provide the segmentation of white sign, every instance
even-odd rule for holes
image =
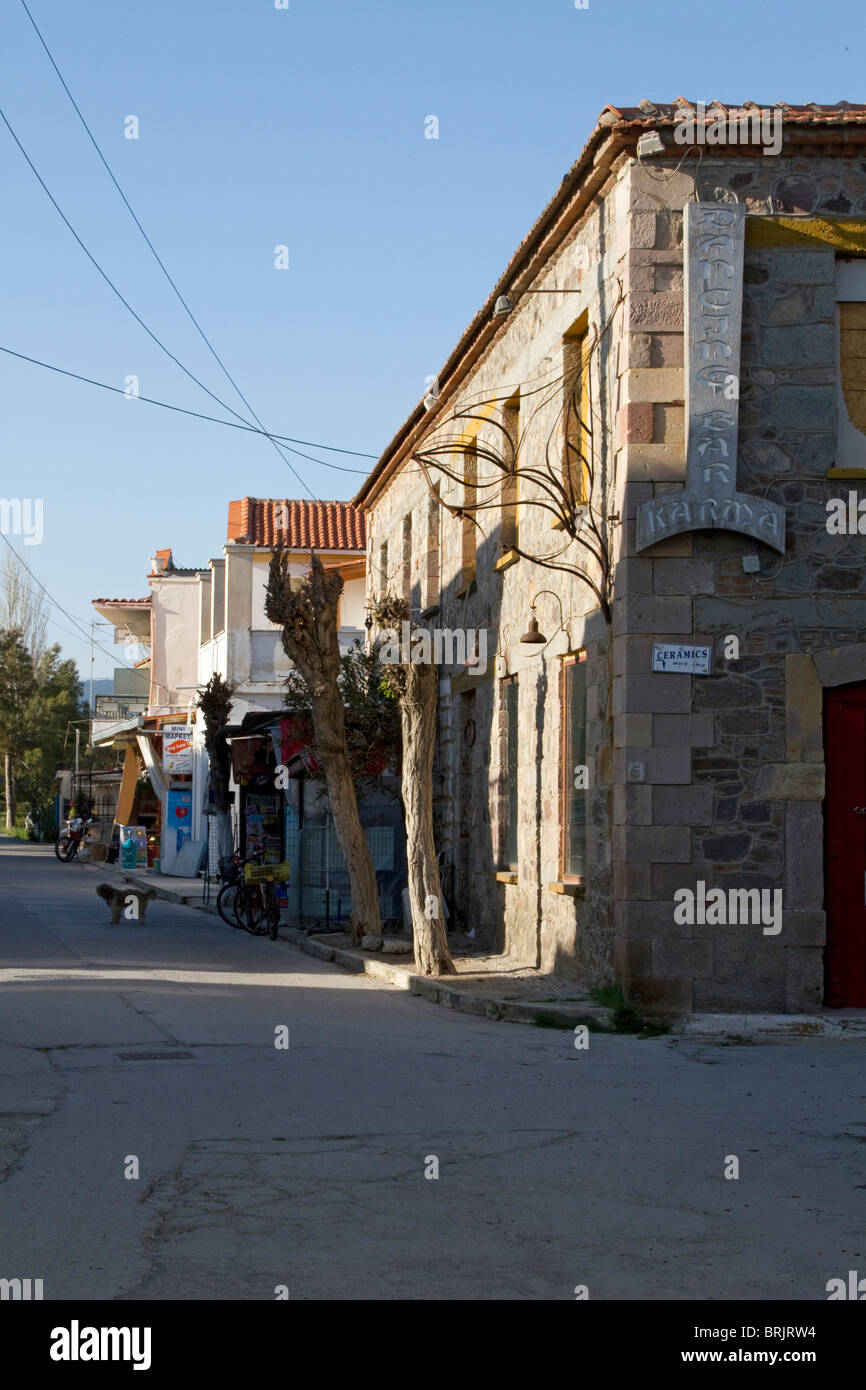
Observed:
[[[652,668],[653,672],[680,673],[706,675],[710,674],[710,665],[711,647],[661,643],[653,643]]]
[[[193,768],[192,749],[192,728],[186,724],[167,724],[162,726],[161,732],[163,741],[162,765],[165,772],[174,775],[192,773]]]

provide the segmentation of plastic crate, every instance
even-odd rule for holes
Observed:
[[[276,864],[244,864],[244,879],[246,883],[258,883],[266,881],[279,882],[287,881],[290,876],[290,864],[284,861]]]

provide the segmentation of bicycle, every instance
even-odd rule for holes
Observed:
[[[237,853],[229,857],[221,858],[219,862],[219,874],[223,881],[217,897],[216,905],[219,915],[229,925],[236,928],[240,925],[235,910],[235,904],[239,888],[243,887],[243,861]]]
[[[280,916],[280,910],[274,889],[275,882],[288,880],[290,871],[288,863],[265,865],[254,859],[243,859],[237,854],[220,861],[220,874],[224,881],[217,898],[217,911],[228,925],[245,930],[252,935],[269,935],[272,940],[277,940]]]
[[[288,881],[291,869],[287,862],[268,864],[246,861],[243,866],[243,896],[239,905],[237,893],[235,900],[235,913],[250,934],[268,934],[272,941],[277,940],[280,917],[280,908],[274,888],[275,883]],[[264,919],[264,926],[259,925]]]

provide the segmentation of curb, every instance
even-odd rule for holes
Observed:
[[[728,1014],[689,1014],[675,1021],[670,1028],[675,1036],[713,1040],[756,1040],[769,1041],[783,1037],[847,1040],[866,1038],[866,1016],[833,1018],[817,1015],[754,1014],[750,1015]]]
[[[553,1027],[571,1028],[582,1025],[598,1031],[615,1032],[612,1025],[613,1009],[586,1003],[568,1004],[522,1002],[478,995],[434,977],[426,977],[346,948],[330,946],[296,927],[281,927],[279,936],[322,962],[332,963],[349,972],[362,974],[459,1012],[495,1020],[539,1026],[539,1017]],[[771,1041],[781,1038],[838,1040],[852,1041],[866,1038],[866,1016],[832,1018],[821,1015],[749,1014],[715,1014],[691,1013],[670,1022],[671,1037],[711,1041]],[[215,900],[208,904],[202,903],[200,879],[194,892],[187,893],[158,885],[158,876],[146,878],[101,862],[85,866],[99,870],[116,882],[154,889],[159,899],[218,916]]]
[[[296,927],[281,927],[279,937],[319,960],[334,964],[351,973],[362,974],[459,1012],[500,1021],[537,1025],[540,1017],[550,1025],[571,1028],[581,1025],[600,1031],[612,1031],[612,1010],[605,1007],[579,1003],[575,1005],[528,1003],[480,996],[430,977],[422,976],[342,947],[330,946]],[[116,883],[156,889],[157,898],[218,916],[215,902],[206,905],[201,901],[200,887],[193,896],[158,885],[155,877],[144,878],[101,862],[86,867],[103,869]]]
[[[304,951],[320,960],[333,963],[350,972],[369,976],[432,1002],[459,1012],[501,1021],[538,1025],[538,1018],[550,1020],[551,1026],[559,1025],[566,1028],[584,1025],[597,1030],[611,1030],[612,1009],[587,1003],[568,1004],[520,1002],[477,995],[450,982],[446,983],[439,978],[423,976],[369,957],[342,947],[332,947],[295,928],[284,928],[280,934]]]

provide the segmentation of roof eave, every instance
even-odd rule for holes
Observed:
[[[506,330],[508,320],[496,321],[491,313],[500,294],[513,297],[530,284],[539,269],[539,252],[565,212],[569,214],[568,226],[559,228],[560,237],[578,220],[622,153],[635,154],[638,138],[649,129],[676,125],[678,115],[672,110],[658,110],[654,115],[622,116],[616,107],[605,107],[583,151],[518,249],[477,314],[466,329],[438,375],[439,391],[436,411],[428,412],[420,401],[386,447],[367,479],[353,498],[351,504],[369,511],[448,399],[452,398],[473,365],[499,333]],[[860,146],[866,144],[863,111],[849,112],[843,109],[833,114],[829,109],[806,121],[791,111],[783,132],[784,147]],[[713,151],[718,156],[724,151],[749,154],[748,147],[719,145]],[[569,206],[584,184],[586,197]]]

